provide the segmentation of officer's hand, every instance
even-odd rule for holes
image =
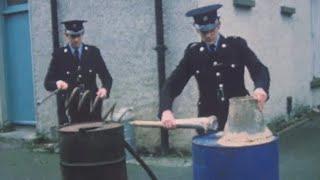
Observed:
[[[105,88],[101,88],[97,91],[96,95],[100,98],[105,98],[107,95],[107,90]]]
[[[176,128],[176,125],[174,116],[171,110],[167,110],[162,113],[161,121],[164,127],[170,129]]]
[[[57,89],[61,90],[65,90],[68,89],[68,85],[65,81],[59,80],[56,82]]]
[[[268,95],[267,94],[264,90],[265,89],[259,88],[258,88],[253,92],[253,96],[258,102],[259,110],[262,111],[265,103],[267,99]]]

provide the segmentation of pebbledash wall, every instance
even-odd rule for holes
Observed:
[[[256,53],[263,63],[269,67],[271,78],[271,97],[265,108],[265,117],[267,121],[286,113],[286,98],[292,95],[294,108],[302,106],[312,106],[320,103],[320,91],[315,89],[311,91],[310,84],[313,78],[313,43],[311,33],[311,1],[281,0],[256,1],[256,6],[250,9],[236,8],[231,0],[163,0],[165,44],[168,48],[166,52],[166,72],[168,76],[179,62],[187,45],[191,42],[199,41],[199,37],[192,27],[192,19],[184,16],[185,12],[192,8],[212,3],[220,3],[224,5],[220,12],[222,24],[221,33],[226,36],[234,35],[244,37],[250,46]],[[154,49],[156,45],[154,1],[148,0],[121,0],[117,1],[111,0],[58,0],[58,22],[71,19],[85,19],[89,21],[85,25],[85,42],[99,47],[107,65],[114,79],[114,83],[111,94],[111,98],[104,103],[109,106],[116,101],[119,107],[133,107],[136,118],[143,119],[156,119],[158,107],[158,92],[157,55]],[[37,101],[48,94],[43,87],[43,80],[50,61],[52,50],[52,35],[50,1],[31,0],[29,4],[30,10],[30,16],[35,95]],[[192,78],[181,95],[174,103],[174,110],[177,118],[196,116],[196,106],[198,94],[196,82]],[[53,128],[57,123],[55,98],[36,109],[37,129],[40,133],[45,133],[50,135]],[[136,141],[138,146],[153,150],[160,145],[160,131],[156,129],[150,129],[136,128]],[[189,150],[191,143],[191,139],[194,134],[194,130],[176,130],[170,132],[170,143],[172,147]],[[291,17],[280,15],[280,5],[286,5],[296,8],[296,13]],[[60,36],[60,45],[64,45],[63,29],[61,24],[59,28]],[[247,73],[246,78],[249,91],[253,89],[251,81]]]

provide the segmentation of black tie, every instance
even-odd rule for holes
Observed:
[[[213,44],[209,45],[209,47],[211,52],[215,52],[216,45],[214,44]]]
[[[80,62],[79,52],[78,48],[76,49],[75,50],[74,55],[76,60],[78,61],[76,62]]]

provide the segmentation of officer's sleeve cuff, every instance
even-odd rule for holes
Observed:
[[[52,81],[48,82],[46,82],[45,85],[46,90],[51,91],[53,91],[57,89],[57,87],[56,82]]]

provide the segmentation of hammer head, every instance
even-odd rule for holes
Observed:
[[[208,116],[210,117],[195,118],[194,121],[200,125],[204,130],[206,133],[209,129],[210,130],[216,131],[218,128],[218,121],[216,116]]]
[[[218,128],[218,121],[216,116],[211,116],[209,117],[211,122],[209,129],[210,128],[212,130],[216,131]]]

